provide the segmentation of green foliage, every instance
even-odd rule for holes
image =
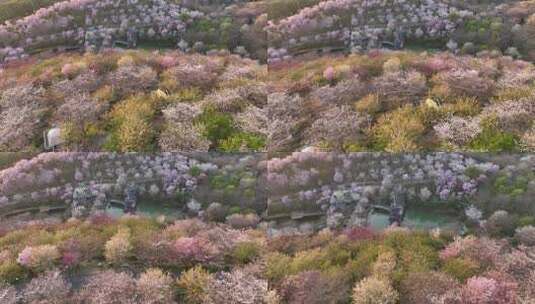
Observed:
[[[374,262],[382,251],[384,251],[384,247],[374,243],[368,242],[369,243],[362,244],[359,248],[358,253],[345,267],[351,276],[353,281],[358,281],[371,274],[371,268]]]
[[[200,89],[195,87],[190,87],[192,88],[187,88],[180,90],[176,93],[172,94],[169,98],[172,102],[194,102],[199,101],[202,97],[203,95]]]
[[[480,176],[481,172],[479,169],[473,166],[471,166],[466,168],[464,174],[469,177],[469,178],[474,179]]]
[[[215,189],[224,189],[228,187],[229,186],[231,186],[235,188],[239,186],[240,182],[240,177],[238,174],[228,173],[215,173],[217,174],[210,175],[209,178],[209,182],[211,186]]]
[[[242,264],[246,264],[251,262],[260,255],[260,248],[258,244],[254,242],[239,242],[234,248],[231,255],[233,263]]]
[[[518,140],[517,136],[500,130],[495,126],[495,122],[491,119],[483,122],[482,123],[483,130],[468,146],[473,149],[478,151],[495,152],[511,152],[517,150],[518,148],[517,144]]]
[[[67,122],[62,125],[61,130],[62,130],[61,134],[67,146],[76,148],[77,147],[86,147],[94,139],[100,134],[102,130],[96,124],[92,123],[87,123],[79,125],[75,123],[71,122]]]
[[[473,32],[487,31],[490,30],[490,25],[491,27],[492,20],[488,18],[476,19],[475,18],[469,20],[464,23],[464,28],[466,31]]]
[[[535,216],[521,216],[523,217],[519,217],[516,224],[517,227],[534,226],[535,226]]]
[[[481,271],[480,266],[474,261],[470,259],[466,258],[453,258],[447,260],[442,267],[442,271],[450,275],[458,280],[462,282],[466,281],[467,279],[480,273]]]
[[[441,106],[440,111],[443,116],[454,115],[464,117],[469,117],[477,115],[481,112],[481,106],[479,101],[474,97],[462,97],[457,99],[452,103],[448,103]]]
[[[394,275],[396,281],[400,281],[404,279],[407,274],[411,272],[420,272],[432,270],[439,266],[439,258],[437,252],[438,249],[442,244],[440,240],[432,239],[427,233],[416,233],[394,232],[388,234],[383,242],[385,246],[392,247],[398,256],[398,266]]]
[[[24,280],[29,276],[28,270],[24,268],[14,261],[11,260],[0,263],[0,282],[4,282],[14,284]]]
[[[237,206],[233,206],[228,209],[228,214],[230,215],[234,214],[238,214],[242,213],[242,211],[241,207]]]
[[[157,103],[153,100],[146,96],[141,95],[129,98],[116,105],[110,114],[110,122],[111,135],[105,146],[108,150],[124,152],[131,151],[141,152],[142,151],[150,151],[154,149],[155,139],[156,135],[152,120],[157,112]]]
[[[498,193],[508,194],[512,196],[518,196],[522,194],[527,191],[529,182],[533,177],[524,176],[519,174],[513,176],[509,176],[506,174],[502,174],[495,178],[494,182],[494,186],[493,190]]]
[[[425,131],[425,127],[412,106],[406,106],[386,114],[380,118],[374,129],[376,143],[376,147],[381,148],[389,152],[403,152],[416,151],[421,149],[421,137]]]
[[[243,132],[239,132],[234,134],[228,138],[223,140],[222,141],[219,146],[220,149],[225,152],[233,152],[242,151],[244,146],[249,151],[259,151],[265,147],[265,141],[266,141],[265,137],[257,135],[250,133]]]
[[[196,304],[200,304],[205,303],[205,298],[208,286],[211,279],[211,274],[200,266],[197,266],[182,273],[180,277],[177,281],[177,285],[179,293],[186,303]]]
[[[221,142],[230,137],[236,132],[232,118],[229,114],[221,113],[211,109],[205,109],[205,111],[197,118],[197,122],[204,126],[203,131],[203,135],[212,142],[215,146],[219,146]]]
[[[37,77],[41,75],[45,72],[51,73],[47,76],[48,80],[51,80],[51,78],[59,78],[61,74],[61,69],[63,65],[63,60],[60,56],[56,58],[52,58],[41,61],[33,65],[29,71],[29,74],[34,77]]]
[[[289,268],[292,258],[284,254],[276,252],[268,254],[265,258],[266,267],[265,270],[265,275],[269,280],[277,282],[281,280],[286,276],[290,274]]]
[[[194,177],[198,177],[202,172],[200,168],[197,166],[192,166],[190,169],[190,175]]]

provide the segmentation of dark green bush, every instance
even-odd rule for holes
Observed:
[[[221,142],[230,137],[237,131],[234,126],[232,117],[228,114],[220,113],[214,110],[210,109],[206,109],[197,119],[198,123],[200,123],[204,126],[203,135],[213,143],[213,145],[217,147]]]

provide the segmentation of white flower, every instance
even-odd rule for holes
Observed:
[[[475,221],[479,221],[482,217],[482,211],[481,211],[477,208],[475,206],[471,205],[470,207],[465,210],[465,215],[470,219]]]
[[[454,40],[450,39],[446,45],[449,50],[454,51],[458,49],[458,45]]]

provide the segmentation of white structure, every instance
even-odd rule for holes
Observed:
[[[48,130],[49,131],[44,131],[43,135],[44,141],[44,148],[47,150],[52,150],[65,142],[61,136],[61,129],[57,127],[53,128]]]

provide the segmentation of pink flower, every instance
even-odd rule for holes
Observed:
[[[346,229],[343,234],[349,239],[353,241],[362,240],[369,240],[374,238],[374,232],[368,228],[360,227],[353,227],[355,228]]]
[[[176,66],[178,63],[177,59],[176,58],[172,56],[167,55],[160,58],[159,63],[162,67],[166,69]]]
[[[196,237],[183,237],[176,240],[174,244],[174,249],[177,256],[182,263],[189,264],[189,263],[206,262],[210,261],[216,254],[216,248],[210,244],[207,240]]]
[[[79,251],[79,245],[77,241],[75,240],[69,240],[65,245],[65,246],[62,253],[61,260],[61,264],[65,266],[70,267],[76,265],[80,262],[81,255]]]
[[[506,304],[515,303],[516,296],[517,284],[505,275],[503,273],[495,272],[491,272],[486,275],[487,276],[473,277],[469,279],[463,289],[463,295],[466,299],[466,303],[473,304]]]
[[[335,69],[331,66],[330,66],[326,68],[323,73],[323,77],[327,80],[331,82],[335,79],[336,75],[336,73]]]
[[[62,74],[66,75],[65,76],[69,75],[73,68],[73,65],[69,63],[68,63],[64,65],[61,70]]]
[[[20,265],[25,266],[29,266],[31,262],[32,252],[33,247],[27,247],[23,249],[23,250],[19,255],[17,261]]]

